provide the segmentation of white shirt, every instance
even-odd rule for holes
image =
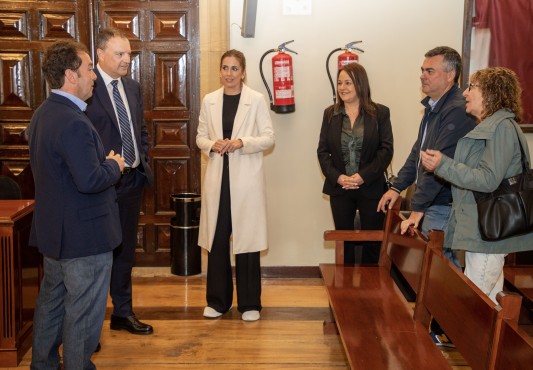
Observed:
[[[123,101],[128,115],[130,128],[134,146],[135,154],[135,160],[131,167],[136,168],[140,163],[139,151],[137,145],[135,138],[129,105],[121,79],[119,77],[117,87],[121,97]],[[107,73],[106,74],[98,64],[97,68],[101,75],[103,79],[115,111],[118,123],[119,121],[118,113],[113,95],[113,86],[111,83],[114,79],[110,77]],[[121,129],[119,124],[119,130]]]

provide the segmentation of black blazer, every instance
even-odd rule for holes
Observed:
[[[93,96],[87,102],[88,104],[86,113],[89,118],[98,132],[104,145],[106,152],[113,150],[117,153],[122,153],[122,141],[117,117],[107,89],[99,70],[95,67],[94,71],[97,76],[94,86]],[[144,118],[144,113],[142,93],[140,85],[138,82],[128,77],[121,78],[127,98],[133,124],[134,134],[134,139],[139,150],[141,171],[145,173],[148,184],[153,184],[153,177],[151,168],[149,164],[149,152],[148,134]]]
[[[385,187],[385,179],[384,172],[392,160],[393,152],[393,136],[389,108],[380,104],[376,104],[376,118],[371,118],[366,114],[364,121],[364,133],[359,173],[365,183],[358,189],[369,197],[378,198],[383,195]],[[345,191],[337,182],[339,176],[346,173],[341,150],[341,138],[343,114],[333,114],[334,106],[329,106],[324,112],[317,153],[320,165],[325,178],[323,193],[331,196],[340,195]]]

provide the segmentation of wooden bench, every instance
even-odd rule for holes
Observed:
[[[529,324],[533,324],[533,265],[525,264],[518,259],[516,253],[512,253],[507,256],[504,268],[505,285],[506,289],[518,293],[523,296],[523,317],[524,321],[528,321]],[[531,254],[531,252],[520,252],[526,255]],[[530,264],[530,261],[525,262]]]
[[[428,327],[431,317],[435,318],[444,331],[473,370],[497,368],[495,364],[497,355],[497,348],[503,343],[500,337],[505,318],[517,323],[520,315],[520,303],[522,298],[518,294],[506,293],[500,293],[498,306],[463,274],[442,253],[443,232],[431,232],[423,270],[421,284],[415,307],[414,319]]]
[[[533,366],[533,338],[526,333],[523,329],[518,326],[518,319],[514,314],[515,311],[520,309],[520,298],[516,299],[510,304],[501,303],[508,298],[508,294],[502,292],[497,295],[498,302],[504,307],[514,304],[509,313],[505,312],[503,314],[504,318],[500,329],[498,339],[494,345],[493,356],[493,369],[498,370],[530,370]]]
[[[505,280],[513,287],[517,290],[517,292],[524,296],[529,302],[533,302],[533,266],[528,267],[524,266],[504,266],[504,272]]]
[[[520,297],[512,294],[501,294],[500,306],[495,304],[442,254],[443,232],[431,232],[429,243],[418,233],[413,237],[399,235],[399,227],[402,218],[397,210],[388,213],[384,231],[326,231],[324,240],[336,240],[336,250],[342,250],[344,240],[355,241],[370,241],[383,240],[379,266],[347,266],[339,264],[320,264],[336,327],[340,335],[351,369],[422,369],[431,364],[432,369],[451,368],[429,336],[428,327],[432,316],[436,319],[472,369],[505,369],[496,363],[508,364],[515,357],[505,338],[513,336],[515,342],[520,340],[524,343],[523,356],[529,359],[530,339],[517,325],[520,308]],[[390,274],[392,263],[417,295],[414,312],[392,279]],[[331,324],[327,324],[324,332],[331,332]],[[532,362],[526,362],[528,369]]]
[[[430,365],[432,369],[450,369],[449,365],[428,334],[427,326],[413,320],[413,310],[390,275],[393,263],[413,290],[418,293],[427,242],[418,234],[413,237],[399,234],[399,229],[402,219],[397,208],[388,212],[384,230],[360,231],[326,231],[324,235],[325,240],[336,241],[336,264],[321,264],[320,269],[328,295],[334,323],[326,323],[324,329],[325,333],[331,332],[331,326],[335,325],[340,335],[350,367],[354,369],[425,369]],[[380,261],[378,266],[352,266],[342,265],[344,241],[382,241]]]

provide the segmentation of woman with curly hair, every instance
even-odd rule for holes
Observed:
[[[454,159],[450,158],[434,150],[428,150],[421,155],[422,164],[425,169],[448,181],[452,184],[453,203],[448,228],[445,234],[444,246],[459,250],[465,250],[465,274],[485,293],[495,302],[497,293],[503,290],[503,272],[504,260],[507,253],[533,249],[533,234],[517,236],[498,241],[482,241],[478,227],[478,213],[473,191],[488,193],[492,192],[506,179],[522,173],[520,142],[529,163],[529,152],[526,139],[518,125],[522,118],[521,89],[517,76],[512,70],[501,67],[492,67],[475,72],[463,94],[466,99],[466,111],[477,119],[478,124],[474,129],[458,142]]]

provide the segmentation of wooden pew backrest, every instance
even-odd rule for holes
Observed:
[[[388,212],[383,230],[328,230],[324,232],[324,241],[335,241],[335,264],[340,265],[344,265],[344,241],[369,242],[382,242],[383,245],[385,235],[393,226],[391,221],[398,221],[398,218],[392,219],[390,217],[399,212],[401,203],[401,196],[395,203],[392,210],[397,212]],[[383,254],[383,248],[381,248],[381,254]]]
[[[427,256],[429,260],[427,266],[428,270],[424,271],[421,289],[422,293],[418,296],[414,317],[427,325],[432,315],[456,347],[473,369],[489,369],[491,365],[491,349],[498,334],[502,319],[501,306],[495,304],[450,261],[443,255],[441,249],[443,236],[443,232],[431,232]],[[518,315],[520,311],[515,309],[513,315]]]
[[[526,305],[530,310],[533,309],[533,266],[504,266],[504,275],[507,285],[510,289],[519,293],[525,297],[527,301]]]
[[[342,265],[344,262],[343,250],[344,252],[344,241],[355,241],[359,242],[378,241],[382,242],[379,265],[383,266],[390,270],[392,262],[394,264],[408,283],[412,290],[417,294],[420,283],[420,279],[424,258],[425,246],[427,241],[417,230],[413,236],[400,234],[400,224],[405,218],[401,213],[399,207],[401,203],[401,198],[388,213],[385,221],[384,230],[329,230],[324,233],[324,241],[336,241],[336,264]]]
[[[517,323],[504,320],[502,325],[499,345],[496,352],[495,365],[495,370],[530,370],[533,366],[533,338],[526,333],[523,329],[519,327]]]
[[[497,296],[497,300],[501,307],[499,314],[502,319],[498,328],[493,345],[493,354],[491,364],[491,369],[500,370],[522,370],[531,369],[533,365],[533,338],[518,325],[519,315],[522,301],[522,297],[519,293],[505,292],[500,292]]]
[[[381,257],[380,263],[390,269],[390,264],[394,265],[414,292],[418,294],[419,290],[427,241],[420,232],[416,231],[414,235],[400,235],[400,223],[405,219],[401,214],[395,213],[391,224],[392,228],[386,241],[385,252]]]

